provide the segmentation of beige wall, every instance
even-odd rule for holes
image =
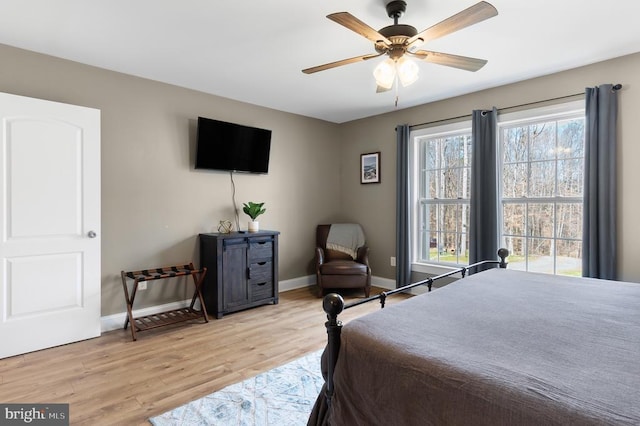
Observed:
[[[102,315],[126,311],[119,275],[120,271],[175,264],[192,260],[198,265],[197,238],[198,233],[216,231],[219,220],[233,218],[232,193],[229,173],[193,170],[195,122],[199,115],[269,129],[273,132],[269,175],[234,174],[237,205],[250,201],[264,201],[267,212],[259,218],[262,229],[280,230],[280,280],[286,280],[311,275],[316,223],[338,219],[340,213],[339,180],[340,165],[335,159],[339,149],[339,126],[333,124],[234,101],[177,87],[0,45],[0,91],[101,109],[102,122]],[[141,307],[185,298],[186,293],[151,285],[146,294],[138,299]],[[246,230],[248,217],[240,211],[240,225]]]
[[[342,192],[342,208],[352,219],[363,223],[371,246],[372,268],[376,276],[395,278],[395,270],[390,265],[390,257],[395,255],[395,175],[396,169],[395,126],[404,123],[415,124],[456,117],[470,114],[473,109],[483,109],[493,107],[503,108],[583,92],[585,87],[609,83],[622,83],[623,89],[619,94],[619,202],[618,211],[619,239],[619,279],[640,282],[640,227],[638,223],[638,214],[640,207],[637,185],[640,180],[640,142],[640,121],[637,117],[640,106],[640,53],[581,68],[420,106],[341,125],[343,165]],[[358,177],[359,154],[373,151],[381,151],[382,181],[380,185],[360,185]],[[402,99],[402,88],[400,94],[400,103]]]
[[[237,204],[248,201],[266,201],[267,213],[260,218],[261,228],[280,230],[280,279],[285,280],[308,276],[312,271],[315,224],[337,220],[362,222],[367,233],[374,276],[393,279],[396,273],[388,261],[395,252],[395,125],[402,123],[414,124],[465,115],[473,109],[511,106],[581,92],[585,87],[606,83],[620,83],[625,86],[620,95],[620,214],[620,278],[640,282],[640,263],[635,260],[640,249],[640,228],[635,221],[640,202],[634,191],[640,176],[636,161],[640,156],[640,144],[636,143],[640,122],[635,116],[640,109],[640,54],[626,57],[570,71],[340,125],[294,115],[0,45],[0,91],[96,108],[102,111],[102,311],[104,316],[125,310],[119,271],[198,260],[197,233],[214,231],[220,219],[233,219],[230,178],[227,173],[193,170],[195,120],[199,115],[273,130],[270,172],[265,176],[235,174]],[[359,184],[359,154],[381,150],[381,184]],[[140,307],[186,298],[186,292],[150,287]],[[241,226],[246,227],[247,217],[240,212]]]

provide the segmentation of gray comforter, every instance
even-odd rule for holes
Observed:
[[[640,424],[640,285],[622,282],[553,276],[500,269],[494,269],[471,276],[425,295],[421,295],[350,322],[343,327],[341,349],[335,372],[335,392],[330,412],[321,413],[322,397],[310,422],[336,425],[573,425]]]

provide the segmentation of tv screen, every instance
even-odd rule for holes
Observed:
[[[198,117],[196,158],[195,169],[203,169],[259,173],[264,174],[268,173],[271,136],[272,130],[268,130],[221,121],[206,118]]]

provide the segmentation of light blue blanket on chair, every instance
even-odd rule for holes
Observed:
[[[327,249],[330,249],[346,253],[354,259],[357,259],[357,249],[365,244],[365,236],[362,228],[359,224],[347,223],[342,224],[333,224],[331,225],[327,239]]]

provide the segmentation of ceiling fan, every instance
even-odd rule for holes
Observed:
[[[415,27],[398,23],[398,20],[406,10],[406,2],[402,0],[394,0],[385,5],[388,16],[394,19],[394,24],[383,28],[377,31],[347,12],[331,13],[327,18],[357,33],[373,42],[376,53],[363,55],[309,68],[302,70],[305,75],[357,62],[388,55],[388,59],[377,66],[374,72],[379,92],[390,90],[396,78],[400,79],[404,87],[417,80],[418,68],[414,62],[406,59],[411,57],[437,64],[475,72],[487,64],[486,60],[450,54],[424,50],[416,50],[417,46],[483,21],[498,14],[494,6],[484,1],[478,3],[418,33]]]

